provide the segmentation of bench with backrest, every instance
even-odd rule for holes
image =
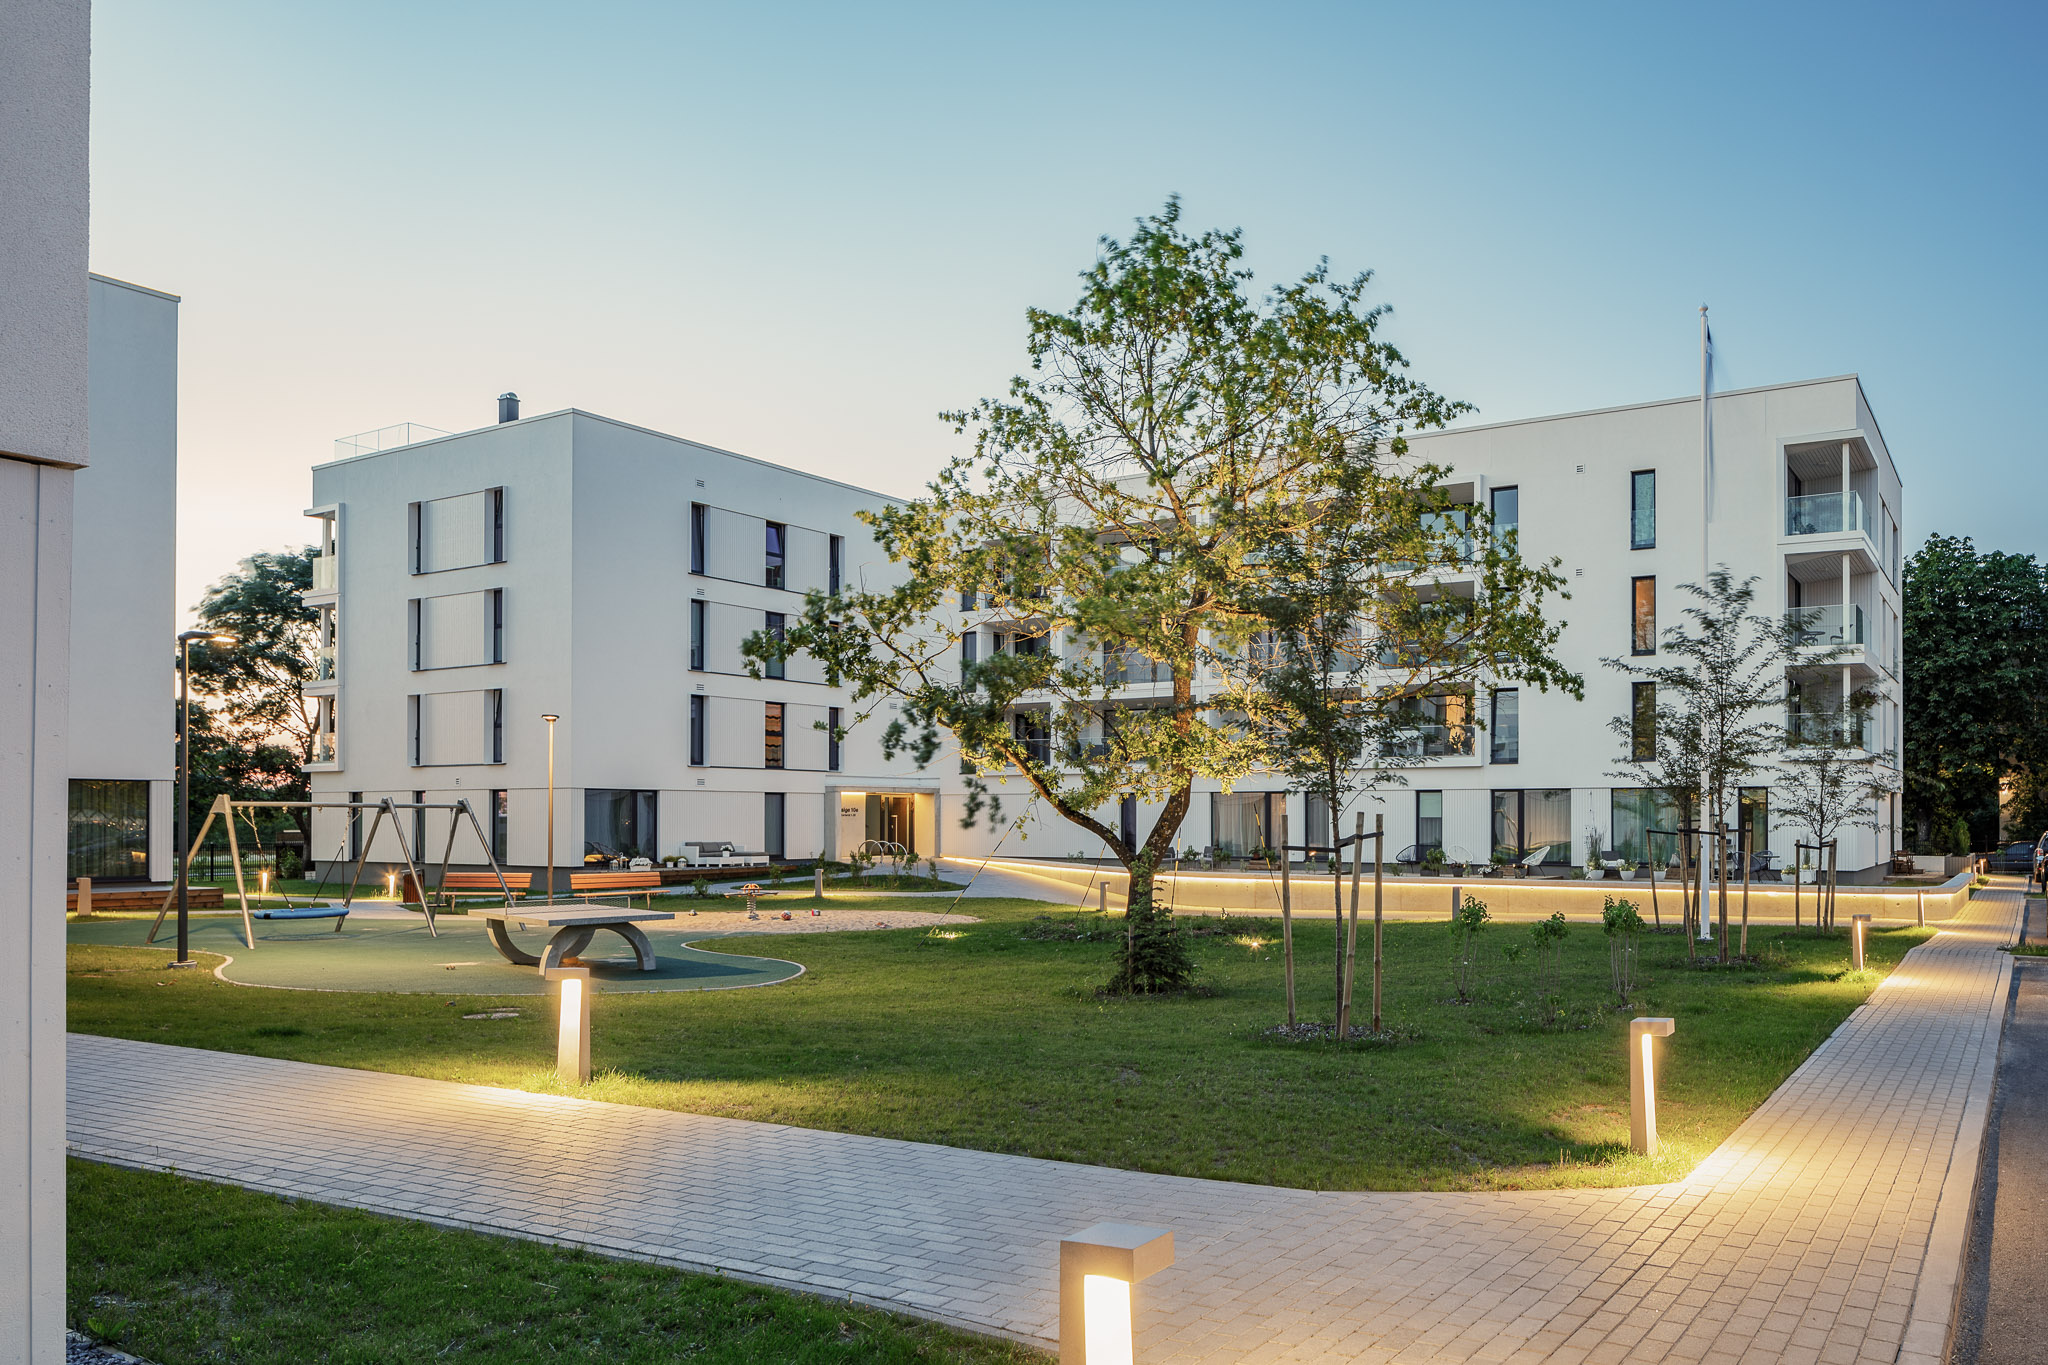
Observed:
[[[440,898],[444,904],[453,904],[457,897],[479,897],[503,900],[505,888],[509,888],[514,899],[530,894],[534,873],[505,873],[503,888],[496,874],[489,872],[451,872],[444,874],[439,889]]]
[[[646,892],[651,907],[651,893],[662,885],[659,873],[653,870],[636,871],[571,872],[569,877],[571,893],[578,896],[619,894],[625,896],[629,903],[632,893]]]

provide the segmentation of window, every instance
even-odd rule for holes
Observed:
[[[765,633],[779,644],[785,639],[785,617],[783,613],[770,612],[765,614]],[[774,679],[786,678],[785,661],[779,654],[765,661],[764,673],[766,677]]]
[[[504,489],[500,487],[486,490],[486,511],[488,527],[488,563],[505,563]]]
[[[1216,793],[1211,796],[1211,844],[1217,858],[1241,858],[1254,856],[1255,852],[1273,843],[1272,793]]]
[[[979,631],[969,631],[963,635],[961,643],[963,664],[974,664],[978,659]]]
[[[1569,789],[1528,789],[1492,791],[1492,840],[1497,855],[1525,859],[1540,852],[1539,864],[1570,863],[1572,848]]]
[[[961,590],[960,597],[960,610],[964,612],[972,612],[977,610],[977,594],[973,589]]]
[[[1127,794],[1121,797],[1119,803],[1119,837],[1126,847],[1134,850],[1138,848],[1137,819],[1137,802],[1135,796]]]
[[[689,603],[689,670],[702,672],[705,668],[706,643],[705,645],[707,604],[702,600],[693,599]]]
[[[422,651],[421,644],[423,611],[421,599],[410,599],[408,603],[408,666],[411,671],[420,671],[422,667]]]
[[[1047,653],[1047,638],[1042,634],[1028,636],[1020,634],[1011,636],[1011,654],[1021,657],[1038,657]]]
[[[656,792],[640,790],[594,789],[585,792],[584,851],[585,861],[615,858],[653,857],[656,849]]]
[[[1654,576],[1632,578],[1632,622],[1631,653],[1638,656],[1655,654],[1657,647],[1656,602],[1656,580]]]
[[[492,858],[501,864],[508,861],[509,831],[509,790],[499,789],[491,792],[489,835]]]
[[[771,860],[782,861],[787,859],[786,845],[785,794],[780,792],[764,793],[764,822],[763,851]]]
[[[707,511],[707,507],[700,503],[692,503],[690,507],[690,573],[700,575],[706,573]]]
[[[1656,752],[1656,684],[1644,681],[1631,683],[1630,730],[1630,759],[1636,761],[1646,761],[1654,759]]]
[[[502,589],[488,590],[488,601],[491,636],[490,662],[500,664],[505,661],[504,648],[504,594]]]
[[[1519,689],[1496,689],[1492,695],[1491,740],[1491,761],[1496,764],[1513,764],[1519,762]]]
[[[781,769],[784,765],[784,704],[771,702],[765,704],[764,745],[764,767],[770,769]]]
[[[1656,514],[1655,471],[1635,471],[1631,476],[1631,508],[1630,541],[1632,549],[1654,548],[1656,543]]]
[[[1742,845],[1752,854],[1769,851],[1769,793],[1767,787],[1742,787],[1738,793],[1738,839],[1746,842]]]
[[[1618,856],[1641,865],[1666,865],[1677,856],[1678,840],[1671,834],[1652,835],[1651,830],[1676,831],[1680,817],[1677,801],[1665,788],[1613,788],[1610,799],[1610,827],[1612,848]]]
[[[765,569],[764,582],[767,587],[781,589],[784,585],[784,546],[786,538],[786,527],[781,523],[767,522],[765,526]]]
[[[426,812],[422,807],[426,799],[426,792],[415,790],[411,798],[414,806],[412,824],[412,850],[415,860],[424,861],[424,852],[426,840]]]
[[[688,724],[688,762],[690,766],[704,766],[706,759],[706,718],[707,698],[703,696],[690,696],[689,701]]]
[[[413,694],[408,697],[407,737],[407,758],[410,766],[422,766],[423,745],[422,740],[422,717],[424,708],[421,694]]]
[[[838,707],[828,708],[828,770],[836,772],[842,769],[842,709]]]
[[[828,537],[828,594],[837,595],[842,589],[843,580],[844,540],[842,536],[832,535]]]
[[[351,861],[359,860],[363,854],[362,841],[363,834],[361,810],[356,808],[362,803],[363,793],[359,791],[351,791],[347,797],[351,807],[347,813],[348,828],[347,832],[348,856]]]
[[[1495,534],[1500,535],[1517,532],[1519,524],[1518,506],[1519,502],[1519,491],[1517,486],[1494,488],[1490,494],[1492,524]]]
[[[1046,716],[1039,712],[1023,711],[1013,715],[1013,736],[1028,761],[1039,766],[1050,761],[1050,734]]]
[[[69,786],[66,877],[70,879],[89,877],[96,881],[145,880],[149,877],[149,839],[148,782],[144,780],[71,780]]]
[[[1420,852],[1443,848],[1443,794],[1440,790],[1416,792],[1416,825],[1415,844]]]
[[[488,761],[493,764],[504,763],[503,730],[503,690],[493,689],[485,693],[490,723],[490,756]]]
[[[408,573],[415,575],[422,573],[422,532],[424,521],[421,502],[413,502],[408,505]]]

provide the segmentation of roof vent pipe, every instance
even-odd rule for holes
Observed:
[[[519,399],[516,393],[508,392],[500,395],[498,399],[498,423],[515,422],[519,417]]]

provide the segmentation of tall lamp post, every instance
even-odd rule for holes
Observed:
[[[176,639],[179,649],[179,683],[177,829],[176,869],[178,910],[175,967],[193,966],[188,950],[189,875],[189,680],[190,646],[195,640],[224,646],[234,643],[233,637],[206,630],[180,632]]]
[[[548,727],[546,843],[547,900],[551,905],[554,898],[554,775],[555,725],[559,718],[556,714],[544,714],[542,718]]]

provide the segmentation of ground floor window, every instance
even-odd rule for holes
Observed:
[[[1643,865],[1668,865],[1677,855],[1680,839],[1670,834],[1651,836],[1650,830],[1675,831],[1681,818],[1677,801],[1666,788],[1614,788],[1611,793],[1611,847],[1618,857]]]
[[[764,852],[771,860],[786,861],[786,797],[783,792],[764,793]]]
[[[1738,839],[1742,841],[1740,845],[1753,854],[1770,851],[1769,816],[1769,792],[1767,787],[1745,787],[1739,789],[1739,814]]]
[[[97,881],[148,879],[149,873],[149,785],[147,781],[73,779],[69,784],[67,878],[90,877]]]
[[[1569,789],[1493,790],[1492,794],[1492,839],[1498,856],[1512,856],[1519,861],[1541,851],[1537,862],[1545,864],[1570,864],[1572,847]]]
[[[508,861],[507,855],[509,822],[509,791],[500,789],[491,792],[489,835],[492,856],[500,865]]]
[[[1211,843],[1218,858],[1246,858],[1278,841],[1272,837],[1272,793],[1216,793],[1211,796]]]
[[[613,858],[653,857],[656,839],[656,792],[613,789],[585,789],[585,862],[600,861]]]
[[[1433,849],[1441,850],[1443,846],[1443,794],[1440,790],[1416,791],[1416,831],[1415,842],[1418,858]]]

